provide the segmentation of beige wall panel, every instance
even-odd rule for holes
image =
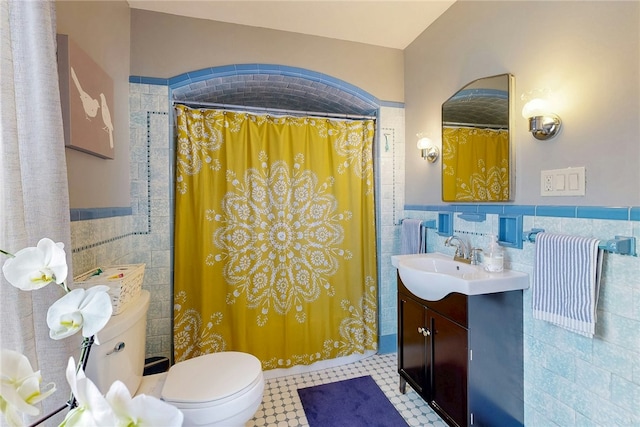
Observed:
[[[131,9],[131,75],[150,77],[168,78],[188,72],[209,67],[237,64],[273,64],[304,68],[343,80],[364,90],[381,100],[399,102],[404,101],[403,70],[403,50],[384,48],[363,44],[300,34],[178,16],[161,13]]]
[[[417,132],[428,132],[437,143],[441,141],[441,104],[466,83],[481,77],[511,72],[515,77],[515,128],[512,135],[516,156],[516,185],[515,202],[519,204],[633,206],[640,204],[640,108],[640,3],[615,1],[595,2],[501,2],[462,2],[458,1],[405,50],[406,124],[406,182],[424,183],[406,187],[406,204],[441,204],[441,162],[431,166],[423,161],[415,147]],[[534,139],[527,129],[529,123],[520,115],[524,103],[519,99],[522,93],[537,88],[551,89],[557,97],[557,113],[563,121],[563,128],[558,136],[545,142]],[[586,167],[586,195],[582,197],[540,197],[540,171],[578,166]]]
[[[125,0],[112,1],[56,1],[57,32],[67,35],[109,75],[113,81],[114,97],[114,107],[110,112],[114,128],[114,160],[104,159],[72,149],[66,148],[70,205],[73,208],[130,207],[129,134],[129,92],[130,10]]]

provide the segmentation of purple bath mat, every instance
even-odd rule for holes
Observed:
[[[370,375],[311,387],[297,389],[310,427],[404,427],[408,425],[375,382]]]

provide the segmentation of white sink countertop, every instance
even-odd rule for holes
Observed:
[[[505,269],[501,272],[487,272],[482,265],[472,265],[453,260],[452,256],[439,253],[429,253],[425,254],[392,255],[392,265],[398,269],[400,277],[406,288],[418,297],[426,300],[437,301],[451,293],[456,292],[467,295],[479,295],[525,289],[529,289],[529,275],[523,272]]]

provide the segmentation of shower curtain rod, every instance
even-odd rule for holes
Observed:
[[[475,124],[456,122],[443,122],[443,126],[458,127],[474,128],[481,129],[494,129],[505,130],[509,127],[504,125],[488,124]]]
[[[342,119],[365,120],[376,120],[376,115],[361,115],[318,112],[313,112],[298,110],[292,110],[260,107],[256,107],[237,105],[205,102],[173,100],[172,105],[181,104],[186,106],[201,107],[212,107],[245,112],[258,112],[287,115],[302,115]]]

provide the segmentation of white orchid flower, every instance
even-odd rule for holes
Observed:
[[[47,314],[47,323],[50,329],[50,338],[58,340],[70,336],[82,329],[82,334],[85,338],[93,336],[104,327],[109,320],[113,311],[110,298],[107,292],[109,288],[103,285],[98,285],[85,290],[80,288],[72,290],[49,307]]]
[[[109,404],[97,387],[91,380],[87,378],[82,368],[79,368],[77,374],[73,356],[69,360],[66,371],[66,377],[71,389],[72,393],[76,400],[77,406],[68,413],[59,427],[72,427],[76,426],[89,427],[112,427],[116,425],[117,420],[114,413]]]
[[[67,277],[68,271],[63,243],[54,243],[51,239],[43,238],[38,243],[36,247],[29,247],[21,250],[5,261],[2,269],[6,278],[13,286],[22,290],[35,290],[43,287],[52,282],[59,284],[63,283]]]
[[[18,352],[10,350],[2,349],[0,356],[0,408],[10,426],[18,426],[22,425],[22,419],[19,413],[27,414],[32,416],[39,415],[40,411],[35,405],[49,396],[56,390],[55,384],[51,383],[47,384],[48,390],[40,390],[40,384],[42,380],[39,370],[34,372],[27,357]]]
[[[157,398],[142,394],[132,398],[126,386],[121,381],[115,381],[107,392],[106,397],[118,419],[117,427],[145,427],[162,426],[166,427],[181,426],[183,421],[183,414],[179,409]]]

